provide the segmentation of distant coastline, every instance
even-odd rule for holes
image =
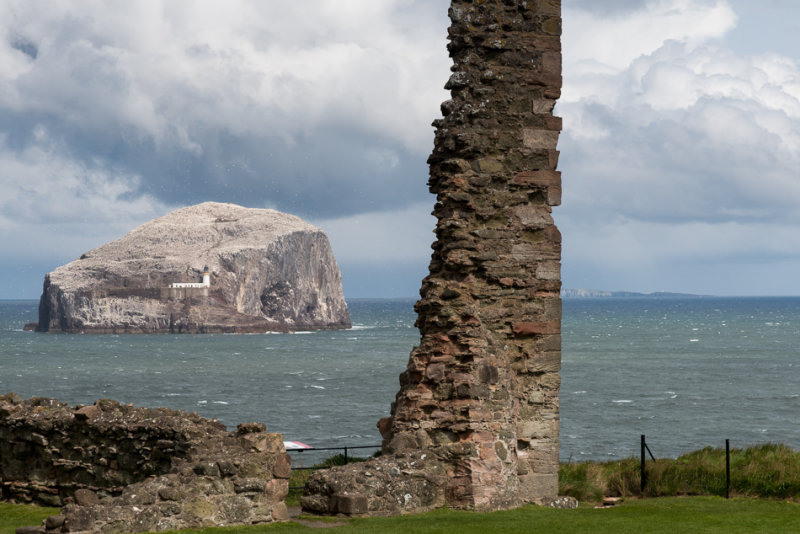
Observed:
[[[572,289],[568,288],[561,288],[561,297],[566,299],[581,298],[704,298],[711,297],[711,295],[701,295],[685,293],[663,292],[644,293],[625,291],[607,291],[577,288]]]

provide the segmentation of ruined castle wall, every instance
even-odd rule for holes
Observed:
[[[552,113],[561,88],[560,0],[451,0],[448,50],[454,62],[447,86],[452,98],[441,105],[443,118],[435,121],[435,146],[430,158],[429,188],[437,197],[434,213],[438,220],[432,258],[416,307],[422,342],[412,352],[389,418],[379,421],[386,459],[369,466],[371,478],[349,475],[361,468],[316,475],[309,482],[303,506],[312,511],[334,511],[325,502],[337,502],[338,496],[363,496],[361,509],[367,513],[397,513],[441,506],[481,510],[501,509],[555,498],[558,490],[558,462],[561,304],[559,299],[561,238],[552,218],[552,207],[560,204],[561,190],[557,145],[562,121]],[[402,487],[417,487],[414,473],[427,461],[431,475],[423,482],[429,493],[424,499],[406,498],[389,477],[376,484],[376,473],[392,470],[391,462],[405,466],[394,471],[407,475]]]
[[[412,353],[393,412],[386,445],[388,451],[429,447],[455,462],[449,492],[450,505],[489,510],[557,495],[558,447],[558,399],[560,356],[560,235],[551,216],[551,207],[560,203],[560,175],[556,170],[561,120],[551,114],[561,86],[560,39],[560,2],[552,0],[527,1],[452,1],[449,51],[454,63],[447,86],[453,98],[442,105],[443,119],[436,121],[435,147],[430,159],[430,189],[438,196],[434,212],[438,220],[432,261],[416,307],[422,342]]]
[[[72,407],[53,399],[33,398],[25,401],[12,394],[0,396],[0,485],[3,500],[63,507],[61,514],[48,520],[52,530],[65,532],[100,531],[126,532],[170,529],[204,525],[265,522],[286,518],[285,498],[290,474],[290,460],[284,449],[282,434],[267,434],[263,424],[246,423],[230,434],[221,423],[184,412],[165,409],[137,408],[110,400],[99,400],[94,405]]]

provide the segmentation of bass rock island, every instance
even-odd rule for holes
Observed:
[[[99,333],[246,333],[351,328],[350,317],[342,291],[341,275],[327,237],[323,231],[294,216],[268,209],[252,209],[230,204],[208,202],[178,210],[139,226],[120,239],[85,253],[79,259],[58,268],[45,276],[36,331],[43,332]]]

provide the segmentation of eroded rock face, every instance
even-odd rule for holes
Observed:
[[[326,235],[319,229],[295,217],[272,210],[250,209],[234,205],[209,202],[181,209],[142,225],[120,239],[83,254],[80,258],[46,275],[40,304],[38,331],[102,333],[188,333],[289,331],[311,329],[337,329],[350,327],[349,313],[342,293],[341,276]],[[168,288],[173,283],[201,283],[205,266],[210,270],[210,287]]]
[[[561,184],[556,146],[562,121],[552,113],[561,85],[560,0],[496,1],[451,0],[448,50],[455,63],[447,86],[453,98],[442,104],[444,118],[436,121],[435,149],[430,157],[430,190],[438,196],[434,212],[438,219],[433,256],[416,308],[422,340],[412,353],[389,417],[380,421],[384,456],[379,460],[318,473],[309,480],[302,503],[311,512],[340,513],[339,501],[362,514],[418,512],[438,505],[477,510],[504,509],[527,503],[551,503],[558,493],[558,462],[561,304],[559,299],[561,236],[551,217],[551,207],[560,204]],[[405,498],[396,482],[417,488],[426,499]],[[424,477],[425,467],[444,476]],[[414,468],[407,468],[409,454],[415,456]],[[396,478],[374,475],[394,470]]]
[[[231,433],[218,421],[201,418],[197,414],[165,409],[138,408],[106,399],[89,406],[72,406],[47,398],[22,399],[12,394],[0,396],[0,495],[4,500],[64,507],[59,515],[48,518],[40,532],[129,532],[153,531],[203,526],[260,523],[288,519],[285,503],[291,470],[281,434],[268,433],[262,423],[245,423]]]

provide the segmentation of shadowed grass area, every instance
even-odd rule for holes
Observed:
[[[766,444],[747,448],[731,450],[731,495],[785,499],[796,499],[800,494],[800,453],[782,444]],[[646,462],[647,483],[644,496],[651,497],[690,495],[708,495],[725,496],[725,450],[708,447],[673,459],[660,459]],[[573,496],[580,501],[598,502],[603,496],[631,497],[640,495],[640,463],[638,459],[631,458],[618,461],[562,464],[560,468],[560,494]]]

